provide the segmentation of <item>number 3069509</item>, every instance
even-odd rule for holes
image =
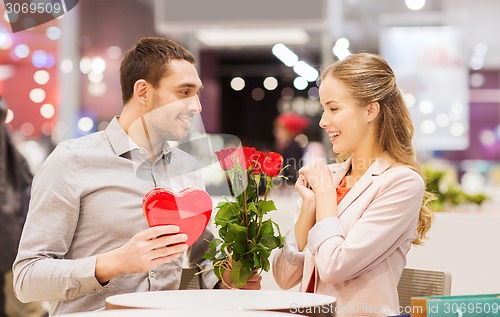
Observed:
[[[21,13],[28,14],[28,13],[33,14],[41,14],[46,13],[51,14],[55,13],[56,14],[62,13],[64,9],[61,3],[56,2],[54,3],[48,2],[30,3],[26,2],[18,3],[20,2],[12,3],[9,2],[5,3],[7,14],[15,13],[17,14]]]

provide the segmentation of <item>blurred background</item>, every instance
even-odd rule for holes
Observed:
[[[368,51],[382,54],[394,69],[415,125],[415,145],[420,161],[431,178],[433,189],[440,194],[440,200],[433,210],[460,211],[491,214],[478,221],[475,231],[471,231],[469,218],[462,219],[459,226],[454,223],[430,234],[443,243],[433,249],[432,243],[426,248],[432,252],[410,254],[410,263],[422,267],[447,267],[455,273],[454,293],[494,291],[497,281],[485,288],[480,279],[469,276],[468,270],[477,263],[470,234],[485,241],[495,241],[488,235],[497,229],[483,230],[481,226],[498,224],[500,181],[500,40],[496,33],[500,28],[500,1],[496,0],[258,0],[246,1],[224,0],[185,0],[181,1],[151,0],[80,0],[77,6],[62,17],[24,31],[12,33],[4,5],[0,3],[0,93],[9,107],[6,122],[16,144],[35,172],[54,146],[61,141],[105,129],[112,117],[120,113],[122,107],[118,68],[123,55],[140,37],[161,36],[174,39],[189,49],[197,57],[199,73],[205,87],[201,93],[203,125],[208,135],[228,134],[238,136],[244,145],[266,150],[279,148],[278,118],[281,113],[293,113],[307,119],[310,124],[294,130],[293,137],[300,148],[303,160],[333,156],[331,146],[318,126],[321,110],[318,98],[318,77],[326,65],[353,52]],[[497,253],[477,248],[485,263],[495,272],[499,261]],[[296,203],[285,190],[277,200],[285,209]],[[447,251],[455,244],[463,248],[455,250],[456,262]],[[291,216],[281,213],[282,224],[290,225]]]
[[[176,40],[196,54],[200,74],[205,86],[201,96],[204,109],[202,116],[206,132],[210,134],[224,133],[238,136],[245,145],[273,150],[276,140],[273,131],[274,122],[279,113],[292,112],[308,117],[310,124],[295,138],[304,149],[312,141],[321,141],[323,137],[318,125],[321,109],[318,100],[318,76],[326,65],[353,52],[368,51],[382,54],[391,64],[396,72],[416,127],[415,144],[422,162],[438,162],[440,169],[451,170],[451,181],[460,182],[466,192],[473,193],[487,191],[499,186],[500,136],[500,43],[495,31],[499,29],[500,2],[495,0],[316,0],[311,2],[283,0],[245,2],[224,0],[205,1],[119,0],[83,0],[64,16],[28,30],[12,33],[4,6],[0,4],[0,92],[10,108],[6,122],[12,131],[16,141],[35,171],[55,144],[63,140],[104,129],[111,118],[122,110],[118,70],[123,53],[143,36],[163,36]],[[332,157],[330,146],[326,146],[326,155]]]

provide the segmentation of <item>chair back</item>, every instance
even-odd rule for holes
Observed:
[[[198,270],[195,268],[183,268],[182,270],[181,281],[180,285],[179,290],[200,289],[201,289],[201,283],[200,281],[201,275],[197,275]]]
[[[412,297],[427,296],[450,295],[451,289],[451,276],[449,273],[442,271],[408,268],[404,268],[399,282],[397,287],[399,298],[399,305],[403,308],[410,306]]]

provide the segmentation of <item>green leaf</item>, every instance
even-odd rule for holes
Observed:
[[[278,237],[280,241],[279,244],[278,248],[282,248],[284,245],[285,238],[283,236],[279,235]]]
[[[258,208],[260,212],[260,216],[262,216],[268,213],[269,212],[277,209],[274,202],[275,201],[269,200],[266,201],[262,200],[258,202],[257,207]]]
[[[249,226],[248,231],[248,238],[255,243],[256,243],[255,238],[256,238],[255,236],[257,233],[257,225],[255,221],[252,221]]]
[[[274,236],[273,222],[269,219],[265,221],[262,224],[259,237],[262,239],[263,237],[270,236]]]
[[[225,266],[221,265],[214,265],[214,272],[216,276],[217,276],[219,280],[222,280],[223,275],[226,269]]]
[[[280,239],[276,237],[272,236],[264,236],[260,241],[264,246],[270,249],[272,249],[277,248],[280,244]]]
[[[210,241],[208,246],[208,250],[204,256],[203,254],[203,258],[210,260],[213,262],[214,262],[217,257],[218,250],[221,249],[218,247],[222,244],[222,240],[220,239],[215,239],[211,241]]]
[[[271,220],[270,220],[273,224],[276,229],[277,233],[276,237],[279,239],[279,243],[278,248],[282,248],[284,246],[284,242],[285,240],[281,233],[279,226],[277,223]]]
[[[236,238],[236,237],[241,235],[245,236],[246,232],[246,227],[237,224],[231,223],[229,224],[228,225],[228,236],[230,233],[232,238],[233,236],[233,242]],[[228,240],[226,240],[227,242],[230,238],[228,237]]]
[[[226,241],[226,237],[228,229],[227,230],[227,225],[223,225],[225,226],[221,226],[221,228],[219,230],[219,236],[225,241]]]
[[[223,207],[224,205],[229,204],[231,203],[226,199],[227,200],[223,200],[218,203],[216,207],[216,209],[224,208]]]
[[[251,248],[252,249],[248,252],[257,253],[261,251],[265,251],[266,249],[266,248],[262,243],[258,243],[258,244]]]
[[[250,215],[253,214],[259,215],[259,213],[256,206],[254,202],[250,202],[248,205],[248,210]]]
[[[218,211],[214,219],[214,223],[217,225],[223,225],[224,223],[229,221],[235,214],[238,210],[239,209],[235,208],[234,203],[228,202],[221,202],[217,205]]]
[[[254,261],[254,267],[257,268],[261,268],[261,265],[260,258],[257,253],[254,253],[253,257]]]
[[[224,242],[220,239],[217,238],[209,242],[209,253],[212,254],[216,255],[220,246],[220,245]]]
[[[284,239],[281,235],[278,225],[270,219],[264,221],[263,217],[268,213],[276,209],[275,203],[271,200],[267,200],[267,195],[273,186],[273,177],[253,174],[248,171],[243,170],[240,164],[235,164],[235,167],[228,172],[234,196],[234,201],[230,201],[226,198],[218,204],[214,222],[218,230],[221,240],[210,245],[205,257],[211,260],[219,277],[225,266],[231,257],[233,264],[231,276],[236,287],[242,287],[257,268],[262,272],[270,270],[270,262],[269,258],[273,249],[283,246]],[[266,188],[265,192],[259,193],[259,190],[264,183]],[[261,193],[265,198],[261,199]]]
[[[248,269],[244,268],[241,262],[242,261],[236,261],[232,266],[230,274],[231,279],[233,284],[238,288],[240,288],[244,286],[247,282],[249,278],[253,275],[253,271]]]
[[[246,245],[246,228],[242,226],[235,224],[230,223],[229,225],[228,223],[228,232],[226,236],[226,242],[233,242],[233,245],[234,251],[240,255],[242,255],[245,253]]]
[[[268,272],[270,269],[270,263],[268,259],[269,256],[262,256],[260,257],[262,266],[261,267],[264,271]]]

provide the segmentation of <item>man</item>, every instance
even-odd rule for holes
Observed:
[[[48,158],[34,180],[32,198],[17,257],[14,267],[16,293],[22,301],[50,300],[50,315],[103,308],[105,298],[114,294],[140,291],[178,289],[187,236],[179,233],[179,227],[171,225],[148,228],[141,206],[144,195],[154,187],[162,187],[177,192],[187,187],[204,187],[193,158],[180,150],[170,148],[167,141],[179,141],[187,136],[193,117],[202,111],[198,96],[202,84],[194,65],[195,59],[186,49],[174,42],[159,38],[144,38],[126,53],[120,67],[120,78],[124,106],[120,116],[112,120],[105,131],[61,143]],[[207,270],[202,275],[202,288],[212,288],[219,283],[213,271]],[[251,289],[260,288],[260,277],[256,277],[245,287]],[[203,269],[210,268],[211,262],[197,258],[198,265]],[[223,280],[229,281],[227,274]],[[205,237],[213,235],[206,232]]]
[[[16,255],[19,242],[28,207],[32,177],[31,171],[25,158],[18,152],[13,143],[7,128],[4,123],[6,118],[8,108],[3,98],[0,95],[0,317],[12,317],[16,316],[31,317],[43,316],[43,310],[40,303],[21,304],[15,297],[12,288],[12,273],[11,269]]]

